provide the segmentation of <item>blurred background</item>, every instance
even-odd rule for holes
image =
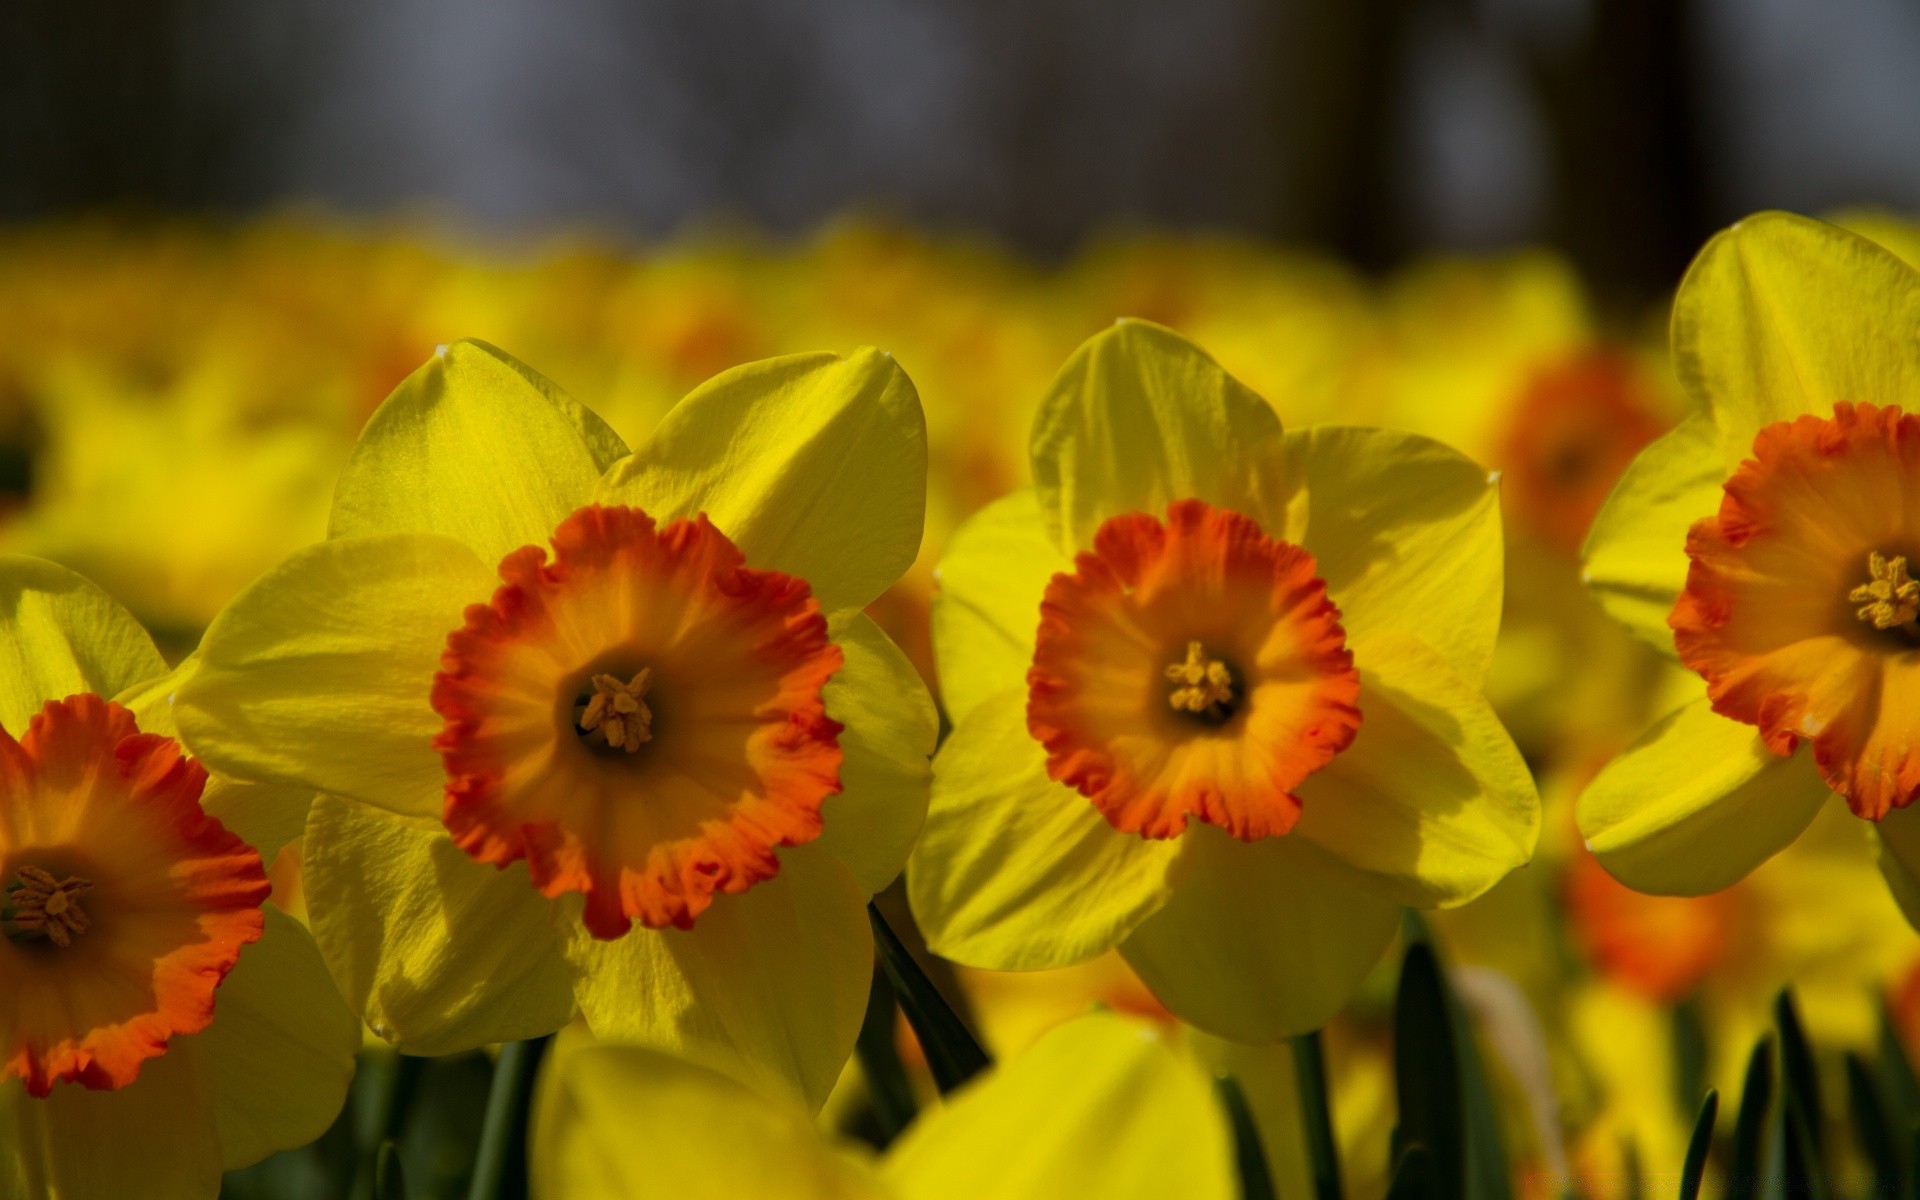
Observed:
[[[1023,250],[1057,257],[1111,225],[1238,231],[1322,247],[1367,266],[1387,266],[1418,250],[1546,242],[1564,249],[1604,292],[1643,299],[1664,288],[1710,229],[1764,206],[1815,212],[1844,204],[1920,205],[1920,7],[1908,0],[1190,0],[708,0],[402,0],[252,4],[237,0],[14,0],[0,9],[0,214],[15,220],[88,210],[239,215],[295,204],[351,214],[425,213],[467,232],[522,235],[567,227],[644,241],[725,220],[792,235],[852,207],[938,228],[987,232]]]
[[[1595,770],[1700,684],[1602,615],[1581,588],[1577,552],[1592,517],[1633,455],[1688,411],[1665,359],[1664,302],[1694,251],[1718,227],[1767,206],[1829,216],[1920,262],[1920,99],[1920,0],[807,0],[279,0],[6,0],[0,27],[0,551],[48,556],[87,574],[132,608],[176,660],[238,589],[325,530],[334,479],[368,413],[442,341],[481,336],[546,373],[637,443],[676,399],[719,370],[773,354],[874,344],[893,352],[920,389],[932,442],[926,535],[917,565],[872,611],[938,691],[928,624],[936,561],[960,521],[1026,481],[1026,430],[1054,371],[1080,341],[1122,315],[1150,318],[1187,333],[1272,403],[1287,424],[1372,423],[1441,439],[1502,474],[1507,554],[1502,638],[1486,689],[1534,770],[1547,810],[1537,862],[1431,928],[1488,1044],[1515,1175],[1580,1173],[1583,1194],[1637,1196],[1639,1172],[1676,1171],[1703,1087],[1732,1092],[1780,987],[1791,985],[1836,1090],[1841,1053],[1920,1045],[1920,947],[1880,880],[1864,825],[1835,805],[1798,844],[1725,893],[1693,900],[1644,898],[1615,883],[1579,843],[1571,803]],[[337,1197],[366,1163],[400,1078],[419,1094],[400,1140],[413,1196],[463,1195],[490,1059],[405,1061],[371,1041],[357,1097],[324,1142],[230,1180],[230,1197]],[[927,963],[997,1054],[1093,1004],[1172,1020],[1116,956],[1062,972],[1004,976]],[[1327,1035],[1349,1194],[1378,1196],[1387,1184],[1393,955]],[[1245,1083],[1287,1195],[1306,1194],[1287,1047],[1207,1049]],[[857,1133],[872,1123],[855,1069],[827,1119]],[[304,913],[298,848],[274,863],[276,904]],[[911,915],[891,893],[880,904],[909,939]]]

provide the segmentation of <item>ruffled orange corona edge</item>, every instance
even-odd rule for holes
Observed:
[[[1301,810],[1292,790],[1351,743],[1360,723],[1358,678],[1339,618],[1311,555],[1299,546],[1268,537],[1251,518],[1195,500],[1172,503],[1164,522],[1145,513],[1112,517],[1097,530],[1092,550],[1077,555],[1074,572],[1054,575],[1045,593],[1029,684],[1028,729],[1045,746],[1050,777],[1085,794],[1116,830],[1152,838],[1176,837],[1194,817],[1248,841],[1289,832]],[[1238,696],[1229,714],[1214,723],[1197,720],[1171,705],[1168,668],[1181,662],[1193,642],[1231,670]]]
[[[845,661],[805,580],[746,566],[741,552],[702,515],[661,525],[636,507],[587,506],[567,517],[552,537],[552,562],[541,547],[526,546],[503,559],[500,586],[489,603],[469,606],[463,627],[450,633],[431,701],[447,722],[435,741],[448,773],[443,820],[457,843],[476,860],[502,866],[525,858],[535,887],[548,896],[582,892],[585,924],[597,938],[618,938],[637,920],[649,928],[690,928],[717,893],[739,893],[779,872],[775,847],[803,844],[820,834],[824,799],[840,791],[840,724],[827,717],[821,689]],[[598,675],[629,681],[644,669],[651,724],[645,742],[629,753],[583,742],[577,723],[580,697]]]
[[[215,991],[237,962],[243,946],[261,937],[270,885],[258,853],[200,808],[207,773],[170,738],[140,733],[129,710],[89,693],[48,703],[18,740],[0,729],[0,864],[10,885],[24,865],[93,883],[83,898],[90,926],[66,947],[0,937],[0,1044],[6,1056],[3,1077],[20,1078],[31,1095],[44,1098],[58,1081],[75,1081],[92,1089],[116,1089],[134,1082],[144,1061],[164,1053],[171,1037],[203,1031],[214,1019]]]
[[[1760,429],[1752,454],[1726,483],[1719,512],[1695,524],[1688,535],[1689,577],[1669,619],[1680,660],[1703,676],[1715,712],[1756,727],[1769,750],[1784,756],[1809,740],[1821,775],[1858,815],[1875,820],[1912,801],[1920,785],[1920,643],[1904,630],[1879,630],[1860,619],[1848,594],[1869,577],[1869,557],[1920,554],[1920,420],[1894,407],[1839,403],[1830,419],[1808,415]]]

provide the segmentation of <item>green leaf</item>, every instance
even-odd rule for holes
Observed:
[[[1396,1128],[1394,1138],[1396,1144],[1400,1146],[1390,1185],[1386,1194],[1386,1200],[1434,1200],[1440,1194],[1433,1157],[1424,1146],[1417,1143],[1401,1144],[1400,1131]]]
[[[990,1059],[973,1035],[897,937],[874,904],[869,902],[868,911],[881,964],[901,1006],[927,1057],[936,1084],[943,1094],[954,1090],[989,1065]]]
[[[1822,1161],[1804,1109],[1789,1096],[1784,1112],[1785,1157],[1784,1186],[1786,1195],[1807,1200],[1825,1200],[1828,1195],[1828,1173]]]
[[[1695,1101],[1706,1089],[1708,1061],[1708,1037],[1700,1004],[1697,996],[1690,996],[1673,1006],[1670,1013],[1674,1063],[1675,1095],[1678,1109],[1683,1112],[1694,1105]]]
[[[1684,1162],[1678,1200],[1697,1200],[1702,1183],[1718,1110],[1718,1092],[1709,1089],[1701,1106],[1688,1146]]]
[[[1305,1143],[1314,1186],[1315,1200],[1341,1200],[1342,1194],[1337,1143],[1333,1124],[1322,1036],[1318,1030],[1292,1039],[1291,1047]]]
[[[526,1195],[525,1170],[526,1127],[538,1064],[551,1040],[551,1034],[540,1038],[509,1043],[501,1047],[490,1090],[487,1107],[467,1200],[499,1200]]]
[[[1920,1081],[1906,1053],[1899,1033],[1883,997],[1878,1009],[1878,1067],[1882,1086],[1889,1104],[1895,1128],[1910,1128],[1920,1121]]]
[[[1394,1074],[1399,1117],[1394,1144],[1404,1170],[1411,1147],[1420,1146],[1428,1163],[1424,1174],[1434,1200],[1461,1200],[1466,1191],[1466,1133],[1458,1047],[1438,964],[1430,946],[1421,940],[1409,944],[1402,967],[1394,1015]]]
[[[1773,1090],[1773,1042],[1771,1036],[1762,1036],[1750,1055],[1743,1085],[1740,1110],[1736,1120],[1733,1154],[1729,1166],[1725,1200],[1750,1200],[1758,1194],[1762,1178],[1762,1159],[1766,1144],[1766,1128]]]
[[[856,1044],[856,1053],[864,1075],[879,1135],[877,1148],[884,1149],[913,1121],[917,1107],[906,1072],[898,1055],[895,1037],[897,1008],[895,994],[884,971],[875,969],[868,1006]]]
[[[1859,1055],[1850,1052],[1845,1055],[1851,1123],[1861,1148],[1874,1170],[1876,1181],[1874,1195],[1882,1200],[1896,1200],[1903,1171],[1903,1164],[1885,1099],[1872,1067]]]
[[[1820,1151],[1825,1122],[1814,1056],[1789,989],[1783,989],[1776,997],[1774,1006],[1776,1022],[1779,1033],[1785,1100],[1789,1109],[1798,1109],[1803,1118],[1806,1131],[1816,1155]]]
[[[1216,1079],[1216,1088],[1229,1117],[1233,1134],[1236,1166],[1242,1200],[1276,1200],[1277,1196],[1258,1129],[1245,1095],[1237,1081],[1229,1075]]]
[[[374,1179],[374,1200],[406,1200],[407,1193],[403,1169],[394,1142],[390,1139],[382,1142],[377,1152]]]

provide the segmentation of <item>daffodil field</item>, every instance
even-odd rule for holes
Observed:
[[[642,249],[583,239],[489,247],[405,229],[292,216],[240,226],[107,218],[0,228],[0,1200],[610,1200],[614,1198],[1498,1200],[1920,1196],[1920,412],[1920,223],[1854,212],[1755,215],[1713,237],[1656,310],[1607,310],[1552,252],[1430,259],[1382,276],[1257,240],[1112,237],[1044,266],[985,243],[852,219],[795,243],[716,233]]]

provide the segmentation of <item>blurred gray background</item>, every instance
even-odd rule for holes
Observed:
[[[1318,244],[1378,267],[1421,249],[1548,239],[1573,253],[1603,286],[1632,297],[1667,285],[1706,231],[1767,205],[1814,211],[1859,201],[1920,210],[1920,0],[852,0],[5,0],[0,18],[0,219],[106,207],[227,214],[305,203],[356,214],[425,210],[465,230],[514,235],[575,226],[645,240],[716,219],[797,233],[848,207],[993,234],[1039,255],[1063,254],[1090,231],[1117,224],[1230,229]]]

